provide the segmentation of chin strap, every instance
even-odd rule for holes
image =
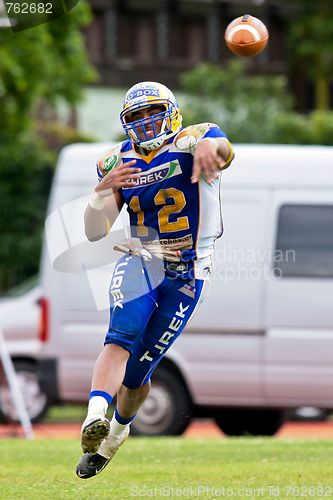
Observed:
[[[163,136],[147,141],[144,141],[137,144],[136,145],[145,150],[151,151],[158,148],[162,146],[164,142],[174,136],[178,133],[180,129],[174,132],[168,133],[163,134]],[[151,143],[154,143],[154,147],[150,146],[150,147],[147,146]],[[159,141],[157,146],[155,141]]]
[[[163,135],[157,138],[152,139],[147,141],[140,142],[139,144],[141,148],[151,151],[156,149],[162,146],[166,139],[166,134],[163,134]]]

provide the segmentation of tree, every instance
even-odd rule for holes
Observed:
[[[290,58],[293,64],[301,64],[305,70],[308,77],[314,82],[315,88],[315,101],[317,109],[326,110],[330,109],[330,82],[333,77],[333,4],[332,0],[319,0],[315,2],[312,0],[294,0],[295,5],[299,6],[298,17],[294,16],[290,19],[288,41]]]
[[[183,91],[190,96],[184,100],[185,106],[182,110],[185,124],[205,122],[214,122],[220,125],[233,142],[301,144],[312,144],[333,145],[333,113],[329,111],[315,111],[307,115],[302,115],[291,110],[291,98],[288,93],[286,78],[279,76],[246,76],[245,71],[246,67],[245,63],[239,60],[232,60],[229,64],[222,68],[218,66],[204,64],[183,74],[181,78]]]
[[[82,1],[66,15],[36,27],[15,33],[10,29],[0,29],[0,125],[2,132],[2,140],[9,141],[19,134],[27,130],[32,124],[32,112],[42,98],[53,105],[60,98],[71,104],[77,103],[80,99],[82,85],[88,83],[96,76],[92,67],[88,62],[80,27],[88,23],[90,19],[90,12],[86,3]]]
[[[81,99],[81,87],[95,78],[95,71],[88,61],[80,28],[90,21],[90,11],[88,5],[82,0],[79,4],[66,15],[36,27],[14,33],[9,29],[0,29],[0,170],[0,209],[1,213],[0,226],[0,291],[9,288],[38,270],[42,231],[55,156],[37,136],[36,115],[42,101],[52,107],[60,99],[73,106]]]
[[[211,64],[202,64],[185,73],[181,77],[182,89],[190,96],[188,104],[184,108],[185,122],[190,123],[207,121],[219,123],[234,142],[271,142],[272,136],[272,129],[274,118],[280,113],[289,110],[291,106],[291,99],[287,91],[287,79],[283,76],[246,76],[246,63],[238,59],[233,59],[222,68]]]

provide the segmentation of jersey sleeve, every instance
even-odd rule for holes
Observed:
[[[228,140],[227,136],[226,135],[221,129],[218,125],[214,124],[207,124],[208,127],[207,130],[201,138],[207,138],[211,137],[212,138],[225,138]]]
[[[189,153],[194,154],[197,143],[201,140],[205,138],[225,138],[229,145],[231,146],[226,135],[220,128],[218,125],[210,123],[202,123],[187,127],[181,130],[177,135],[174,140],[174,144],[177,150]]]

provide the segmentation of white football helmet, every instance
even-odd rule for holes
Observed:
[[[142,82],[135,85],[129,89],[125,97],[120,118],[124,131],[131,142],[147,150],[153,150],[160,147],[168,137],[167,136],[175,133],[180,130],[182,123],[182,119],[177,101],[172,92],[165,85],[155,82]],[[130,121],[133,112],[150,106],[161,106],[164,110],[147,118]],[[162,122],[161,127],[156,127],[156,122]],[[147,125],[150,130],[148,135]],[[153,133],[153,138],[150,134]]]

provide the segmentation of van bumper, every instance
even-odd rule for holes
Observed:
[[[50,402],[59,402],[59,394],[57,378],[57,360],[52,358],[47,358],[39,360],[38,365],[38,378],[41,389],[48,397]]]

